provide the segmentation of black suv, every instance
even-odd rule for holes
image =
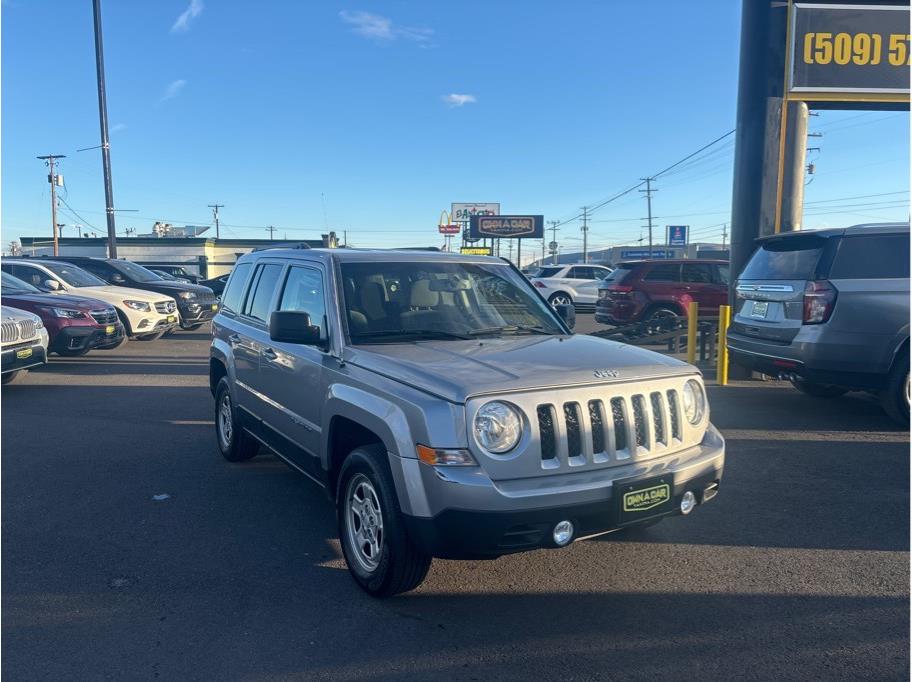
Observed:
[[[127,260],[80,256],[62,256],[54,256],[54,261],[63,261],[68,262],[88,271],[112,285],[121,286],[150,291],[173,297],[177,303],[181,328],[185,330],[194,330],[213,317],[217,308],[217,300],[212,290],[203,286],[163,279],[149,269]]]

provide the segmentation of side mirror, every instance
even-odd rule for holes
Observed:
[[[311,319],[309,313],[297,311],[273,311],[270,316],[268,328],[270,339],[274,341],[316,346],[323,350],[328,349],[328,343],[323,337],[321,328],[311,324]]]
[[[58,281],[52,279],[48,279],[43,282],[44,287],[51,291],[56,291],[61,289],[60,285]]]
[[[576,318],[576,314],[574,306],[571,304],[559,304],[553,307],[558,315],[571,330],[575,328]]]
[[[111,281],[116,284],[121,284],[125,283],[125,279],[122,275],[118,273],[114,273],[111,277]]]

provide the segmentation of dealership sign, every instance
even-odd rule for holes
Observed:
[[[688,226],[684,225],[666,225],[668,244],[670,246],[685,246],[687,243]]]
[[[464,255],[491,256],[492,254],[492,247],[460,247],[460,253]]]
[[[471,216],[469,234],[470,238],[544,238],[544,221],[542,215],[520,215],[480,216]]]
[[[797,3],[793,7],[791,19],[791,40],[788,90],[793,99],[891,99],[910,93],[910,11],[908,6]]]
[[[621,259],[641,259],[645,258],[666,259],[674,257],[674,252],[669,250],[652,250],[651,252],[647,249],[641,250],[621,250]]]
[[[485,216],[492,216],[500,214],[500,203],[451,203],[451,214],[453,222],[469,222],[472,216],[478,215]]]

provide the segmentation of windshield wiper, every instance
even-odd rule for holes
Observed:
[[[416,336],[424,339],[437,338],[444,338],[466,340],[470,339],[470,336],[442,330],[423,329],[407,330],[397,329],[399,330],[376,330],[352,334],[353,339],[357,341],[362,339],[371,338],[404,337]]]
[[[517,325],[506,325],[504,326],[483,328],[472,330],[466,333],[472,336],[491,334],[498,334],[524,332],[535,334],[552,335],[554,332],[539,326]]]

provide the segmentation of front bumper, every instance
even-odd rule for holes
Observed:
[[[212,319],[215,315],[219,305],[214,301],[209,301],[204,303],[194,303],[182,304],[178,306],[181,322],[185,324],[194,324],[203,323]]]
[[[436,501],[444,500],[446,505],[431,516],[404,515],[410,538],[425,552],[440,558],[489,558],[532,549],[553,547],[552,530],[559,521],[570,520],[574,526],[574,539],[600,534],[679,513],[681,498],[686,491],[693,491],[699,505],[709,500],[718,489],[724,466],[724,439],[711,425],[702,443],[685,451],[653,460],[553,477],[554,481],[540,480],[529,482],[493,482],[476,467],[461,469],[419,465],[427,498]],[[646,485],[655,479],[670,484],[670,501],[655,509],[621,513],[620,490],[628,490],[642,480]]]
[[[0,373],[4,374],[29,368],[44,364],[47,362],[46,352],[44,346],[40,344],[32,344],[24,343],[8,349],[4,349],[0,355]]]
[[[66,351],[80,351],[84,349],[104,349],[119,345],[125,333],[123,325],[119,322],[114,324],[101,327],[93,326],[73,326],[60,328],[48,349],[53,352]]]

